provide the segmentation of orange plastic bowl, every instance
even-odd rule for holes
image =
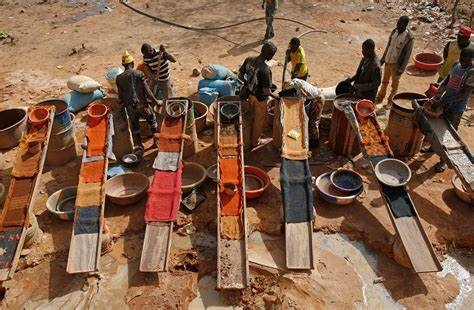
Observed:
[[[248,166],[244,166],[245,178],[245,195],[246,199],[254,199],[260,197],[268,188],[270,183],[270,179],[267,173],[263,170],[259,168],[252,166]]]
[[[413,57],[414,61],[416,67],[424,71],[430,71],[428,72],[437,71],[443,62],[443,61],[442,57],[436,54],[432,53],[418,53]]]
[[[35,107],[29,114],[28,119],[30,123],[31,124],[39,127],[44,125],[47,121],[49,117],[49,110],[43,107]]]
[[[357,115],[363,118],[369,117],[375,113],[375,105],[372,101],[364,99],[365,100],[361,100],[356,104],[355,108]]]
[[[87,110],[88,116],[88,121],[93,123],[97,123],[98,122],[106,115],[108,110],[107,106],[101,103],[97,103],[90,105]]]

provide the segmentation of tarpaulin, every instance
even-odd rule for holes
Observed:
[[[237,157],[230,157],[228,158],[219,158],[220,178],[219,182],[220,186],[221,212],[222,215],[232,216],[236,216],[241,214],[242,202],[242,191],[241,168],[240,159]],[[231,183],[237,185],[237,191],[231,195],[226,194],[224,191],[224,184]]]
[[[97,125],[87,128],[86,133],[87,141],[87,156],[105,156],[105,148],[107,137],[107,119],[105,116]]]
[[[281,107],[281,120],[283,131],[282,136],[282,157],[293,160],[303,160],[308,158],[308,118],[304,109],[304,98],[282,98]]]
[[[154,176],[153,181],[148,191],[148,198],[145,211],[145,222],[164,221],[175,221],[176,219],[180,204],[182,191],[181,192],[182,174],[183,164],[180,162],[178,171],[164,171],[156,170]]]
[[[162,152],[180,152],[181,148],[181,143],[183,131],[184,120],[184,116],[179,118],[166,117],[163,122],[161,128],[158,141],[159,141],[159,145],[158,149]]]
[[[18,178],[29,178],[33,177],[37,174],[39,169],[42,151],[32,154],[27,151],[27,146],[23,147],[20,147],[18,151],[19,157],[18,155],[14,166],[12,171],[12,175]]]
[[[388,146],[388,139],[378,124],[374,119],[370,118],[366,120],[359,123],[359,129],[362,139],[361,143],[365,151],[368,156],[387,155],[391,154],[390,150]]]
[[[0,247],[2,250],[0,253],[0,269],[7,269],[11,267],[18,244],[21,237],[22,231],[23,228],[17,228],[11,229],[4,230],[0,232]]]
[[[94,234],[99,233],[100,224],[101,206],[90,206],[77,208],[76,209],[74,224],[74,235],[83,234]]]
[[[82,165],[81,171],[80,173],[79,182],[84,183],[97,183],[102,182],[104,181],[105,165],[105,160],[97,160],[99,161],[87,162],[83,162]]]
[[[31,196],[33,191],[34,183],[34,179],[28,178],[24,179],[20,179],[12,178],[9,189],[0,220],[1,222],[0,227],[9,227],[18,226],[23,227],[27,221],[27,214]]]
[[[158,151],[158,153],[156,157],[153,166],[154,170],[155,169],[166,171],[175,171],[178,169],[178,165],[180,160],[180,152],[162,152]]]
[[[243,223],[241,216],[221,216],[220,221],[220,223],[221,237],[229,239],[240,239],[242,238],[244,234]]]
[[[312,221],[313,215],[313,210],[312,179],[310,168],[307,160],[296,161],[283,158],[280,170],[280,181],[283,205],[285,218],[285,222],[290,223],[299,223]]]
[[[83,183],[79,182],[77,189],[77,194],[75,204],[78,207],[84,207],[98,205],[102,205],[102,197],[103,183]]]

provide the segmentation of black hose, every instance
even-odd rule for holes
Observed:
[[[125,2],[125,0],[120,0],[120,3],[137,13],[144,16],[148,17],[152,19],[169,25],[188,30],[201,31],[210,31],[226,29],[248,23],[265,20],[265,17],[252,19],[239,22],[232,24],[216,27],[204,28],[185,25],[177,23],[172,21],[166,20],[157,16],[152,15],[136,8],[132,6],[128,3],[129,1]],[[326,32],[323,30],[318,30],[312,26],[292,19],[280,17],[275,17],[274,20],[280,20],[295,23],[313,30],[316,30],[322,32]]]

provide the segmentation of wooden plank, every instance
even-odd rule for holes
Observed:
[[[399,233],[400,238],[413,267],[414,271],[418,273],[433,272],[441,271],[440,265],[436,257],[427,244],[423,227],[422,227],[418,217],[401,217],[395,219],[395,224]]]
[[[151,222],[146,224],[146,228],[141,257],[140,266],[140,272],[151,272],[168,271],[168,263],[172,238],[173,226],[173,222]],[[179,158],[181,162],[185,142],[182,138]],[[187,116],[187,112],[184,114],[183,133],[186,131]],[[186,98],[185,110],[188,111],[189,100]],[[167,101],[182,101],[184,100],[171,99]]]
[[[100,249],[99,234],[81,234],[75,236],[73,232],[71,239],[69,255],[67,267],[67,272],[71,274],[76,273],[81,273],[98,271],[98,257],[97,253]]]
[[[168,259],[170,250],[173,227],[173,222],[167,223],[153,222],[155,223],[147,223],[146,228],[141,257],[140,268],[140,272],[151,272],[168,271]]]
[[[90,272],[95,272],[99,271],[101,251],[102,235],[104,224],[105,194],[104,186],[107,179],[108,162],[107,149],[112,146],[107,146],[107,138],[111,128],[111,122],[112,114],[107,114],[108,122],[106,140],[106,147],[104,153],[104,159],[105,163],[104,167],[102,184],[101,197],[102,203],[100,207],[99,228],[98,232],[94,234],[74,234],[74,230],[75,222],[74,222],[72,230],[71,240],[66,271],[71,274]],[[87,151],[83,150],[83,162],[86,157]]]
[[[244,193],[242,199],[242,222],[244,233],[243,238],[236,240],[225,239],[221,237],[221,223],[220,194],[219,182],[217,182],[217,271],[217,289],[245,289],[249,284],[248,243],[248,235],[246,215],[246,201]],[[244,158],[243,133],[242,130],[242,116],[240,113],[239,118],[239,132],[240,146],[239,155],[241,159],[241,184],[245,189]],[[217,113],[217,142],[220,138],[220,113]],[[220,167],[218,158],[217,163],[217,180],[220,180]],[[218,101],[216,111],[220,111],[220,102]]]
[[[114,124],[114,130],[115,134],[113,138],[113,151],[119,162],[123,156],[132,152],[133,150],[133,142],[129,124],[128,119],[128,115],[124,105],[120,104],[118,98],[106,98],[102,100],[104,104],[109,104],[111,107],[111,111],[113,116]]]
[[[286,256],[286,267],[289,269],[314,269],[313,249],[312,247],[313,241],[312,226],[312,222],[305,222],[303,223],[285,223],[285,234]]]
[[[53,113],[50,113],[49,126],[41,156],[40,163],[38,168],[38,172],[35,177],[34,185],[33,190],[28,204],[28,208],[27,217],[31,211],[34,200],[35,201],[40,184],[40,181],[45,162],[48,147],[54,120],[55,110],[56,109],[52,108]],[[23,249],[24,244],[28,227],[23,227],[22,233],[16,249],[11,268],[0,269],[0,282],[11,279],[16,271],[17,266],[19,262],[20,254]]]

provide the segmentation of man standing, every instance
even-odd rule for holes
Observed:
[[[364,99],[374,101],[377,93],[378,88],[381,82],[381,70],[380,63],[377,56],[375,52],[375,44],[372,39],[368,39],[362,43],[362,53],[363,57],[360,63],[356,73],[353,77],[346,80],[354,83],[353,86],[355,94],[356,94]]]
[[[154,96],[147,83],[145,75],[140,71],[134,69],[134,59],[126,50],[122,58],[122,64],[126,70],[123,73],[117,76],[116,81],[120,102],[125,106],[132,128],[132,134],[135,144],[142,148],[143,146],[140,135],[140,126],[139,121],[140,117],[144,118],[149,125],[153,133],[157,133],[157,124],[155,115],[152,108],[147,101],[147,96],[153,100],[156,104],[160,104]]]
[[[257,146],[265,123],[265,119],[267,111],[267,102],[269,96],[278,99],[278,96],[271,92],[272,82],[272,73],[265,61],[271,60],[277,51],[277,47],[272,42],[267,42],[262,46],[260,54],[256,57],[247,57],[239,70],[239,78],[245,82],[240,92],[241,99],[248,99],[251,107],[252,126],[251,145],[252,147]]]
[[[382,103],[385,97],[390,79],[392,80],[391,85],[391,91],[388,100],[387,108],[391,105],[393,97],[397,93],[400,79],[410,59],[414,43],[414,37],[407,27],[410,21],[408,16],[401,16],[398,20],[396,28],[391,33],[384,53],[381,60],[381,65],[385,65],[381,88],[377,96],[377,103]]]
[[[472,33],[472,29],[466,26],[461,26],[457,36],[457,40],[448,42],[444,48],[443,55],[444,61],[440,68],[438,72],[439,76],[438,82],[440,82],[446,78],[449,74],[452,67],[454,63],[458,61],[462,49],[467,48],[474,49],[474,43],[470,41],[470,38]]]
[[[273,23],[274,17],[278,8],[279,8],[279,0],[263,0],[262,5],[262,9],[265,9],[265,14],[266,24],[267,26],[265,36],[263,42],[264,43],[275,36],[273,27]]]
[[[155,92],[155,96],[160,99],[166,100],[173,96],[172,86],[170,80],[170,67],[169,62],[175,63],[176,59],[172,55],[168,53],[163,45],[160,45],[159,51],[151,47],[149,43],[144,43],[141,48],[143,56],[143,60],[148,69],[152,76],[152,84]]]
[[[443,110],[443,115],[456,130],[460,123],[463,114],[466,109],[468,100],[471,93],[474,89],[474,67],[472,63],[474,50],[466,48],[460,52],[459,62],[455,62],[452,67],[448,76],[443,81],[440,86],[437,94],[433,99],[432,110],[441,107]],[[445,171],[445,162],[441,159],[439,163],[435,167],[435,171],[439,173]],[[422,150],[422,152],[427,152],[431,151],[431,147],[427,147]]]
[[[289,47],[287,51],[287,61],[290,61],[292,66],[291,79],[297,78],[301,80],[307,80],[308,74],[308,68],[307,66],[305,52],[303,48],[300,44],[299,38],[295,37],[290,40]]]

